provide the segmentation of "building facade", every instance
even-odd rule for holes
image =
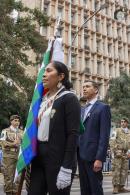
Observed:
[[[100,97],[102,98],[105,96],[108,86],[109,79],[119,76],[122,70],[129,74],[130,74],[130,0],[107,0],[108,6],[96,14],[92,19],[88,21],[78,34],[74,42],[73,47],[71,43],[75,35],[75,34],[84,22],[87,19],[92,16],[95,10],[99,9],[101,5],[105,4],[105,0],[23,0],[23,2],[32,7],[32,8],[36,6],[38,7],[45,13],[50,17],[50,26],[40,29],[42,35],[48,38],[54,35],[54,32],[57,19],[59,16],[61,19],[61,26],[59,32],[63,39],[64,50],[65,58],[64,60],[65,64],[68,64],[68,52],[71,46],[71,80],[76,91],[78,95],[82,96],[82,92],[81,90],[84,80],[91,79],[99,83],[100,85]],[[118,14],[118,18],[115,19],[115,11],[122,9],[125,15],[124,19],[120,13]]]

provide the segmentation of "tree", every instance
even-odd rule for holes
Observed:
[[[28,108],[30,103],[34,87],[35,82],[35,78],[29,78],[25,72],[25,66],[28,65],[40,64],[41,57],[45,50],[47,42],[40,34],[38,30],[40,26],[44,26],[48,25],[48,18],[37,9],[30,9],[26,7],[19,1],[15,2],[15,0],[0,0],[0,60],[0,99],[1,97],[0,104],[0,129],[7,124],[9,116],[12,114],[20,114],[25,123],[25,119],[27,116]],[[36,59],[35,63],[29,60],[28,53],[31,49],[35,53]],[[17,20],[11,17],[14,10],[17,10],[18,15]]]
[[[129,107],[130,103],[130,75],[129,77],[126,73],[122,72],[120,76],[121,77],[114,78],[110,80],[109,84],[109,88],[106,96],[105,101],[110,104],[111,108],[112,116],[113,123],[114,122],[118,123],[121,118],[124,117],[128,117],[126,118],[130,119],[130,111]]]

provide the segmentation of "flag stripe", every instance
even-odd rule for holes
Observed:
[[[16,169],[16,174],[19,174],[27,165],[31,163],[32,159],[36,156],[37,152],[37,135],[38,127],[37,123],[38,119],[38,113],[40,105],[42,100],[43,94],[44,94],[48,91],[47,90],[46,88],[45,90],[42,82],[42,78],[45,70],[46,65],[49,63],[50,57],[50,50],[47,50],[47,51],[44,55],[41,69],[40,70],[38,75],[34,92],[28,116],[24,134],[22,142],[20,147],[20,151]]]

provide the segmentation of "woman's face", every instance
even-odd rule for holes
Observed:
[[[58,74],[58,73],[53,64],[51,63],[49,64],[48,64],[46,68],[43,76],[43,80],[44,86],[48,88],[49,89],[57,88],[57,84],[61,81],[62,81],[64,77],[64,73]]]

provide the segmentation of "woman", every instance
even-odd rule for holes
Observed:
[[[78,135],[80,123],[80,106],[77,97],[71,92],[69,90],[71,86],[69,80],[69,73],[67,68],[62,62],[53,61],[46,67],[43,79],[44,86],[48,88],[49,90],[47,94],[44,98],[41,104],[38,117],[39,122],[38,127],[38,153],[37,157],[33,160],[32,165],[30,184],[29,191],[28,195],[47,195],[47,191],[51,195],[69,195],[73,176],[76,170],[76,154]]]

